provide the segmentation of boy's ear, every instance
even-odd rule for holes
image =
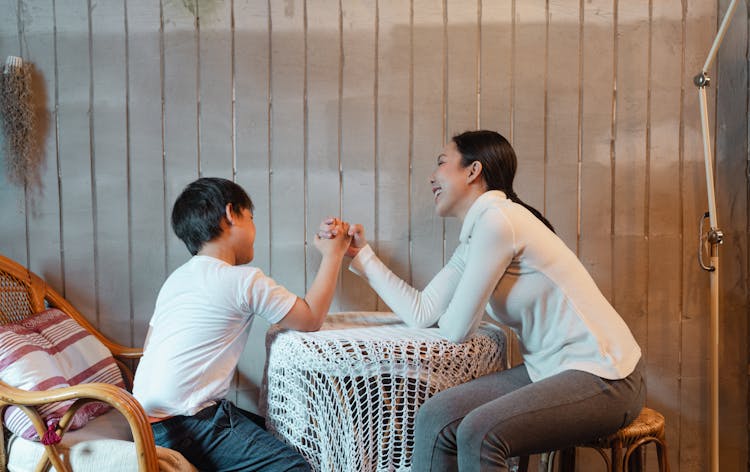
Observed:
[[[225,214],[227,221],[230,226],[233,225],[234,216],[233,208],[231,203],[228,203],[225,208]]]

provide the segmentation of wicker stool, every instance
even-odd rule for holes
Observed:
[[[587,444],[583,444],[579,447],[587,447],[595,449],[604,459],[607,465],[607,470],[613,472],[622,472],[628,469],[632,472],[643,470],[642,457],[639,448],[649,443],[655,443],[660,472],[669,472],[669,468],[665,432],[665,419],[660,413],[652,409],[644,407],[637,418],[629,425],[609,436]],[[560,471],[575,471],[575,447],[560,451]],[[553,470],[555,452],[551,452],[549,457],[548,472]],[[606,454],[605,449],[610,449],[611,460]]]

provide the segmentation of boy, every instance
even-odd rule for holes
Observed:
[[[201,178],[188,185],[175,202],[172,213],[172,226],[176,234],[186,245],[193,257],[169,276],[160,290],[146,340],[143,357],[136,373],[133,392],[149,416],[157,444],[179,451],[200,470],[223,471],[258,470],[289,471],[307,471],[310,467],[298,453],[262,429],[263,419],[240,409],[224,399],[241,353],[247,340],[252,319],[256,315],[287,328],[312,332],[320,328],[330,306],[343,256],[349,243],[347,228],[339,224],[337,237],[330,240],[315,238],[315,246],[323,256],[317,275],[304,299],[299,298],[255,268],[244,265],[252,261],[255,232],[252,201],[240,186],[226,179]]]

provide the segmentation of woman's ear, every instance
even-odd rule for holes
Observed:
[[[473,161],[469,166],[469,172],[467,175],[467,183],[471,183],[478,179],[481,175],[482,171],[482,166],[481,162],[477,161]]]

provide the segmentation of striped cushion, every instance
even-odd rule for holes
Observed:
[[[60,310],[50,309],[18,323],[0,326],[0,380],[10,385],[24,390],[37,391],[71,386],[84,383],[101,382],[125,387],[122,376],[109,350],[97,339]],[[19,408],[11,407],[5,411],[4,422],[11,431],[27,439],[40,440],[28,417]],[[81,407],[74,416],[70,429],[77,429],[85,425],[87,421],[111,409],[101,402],[92,402]],[[38,407],[48,426],[57,422],[74,401],[65,401]]]

